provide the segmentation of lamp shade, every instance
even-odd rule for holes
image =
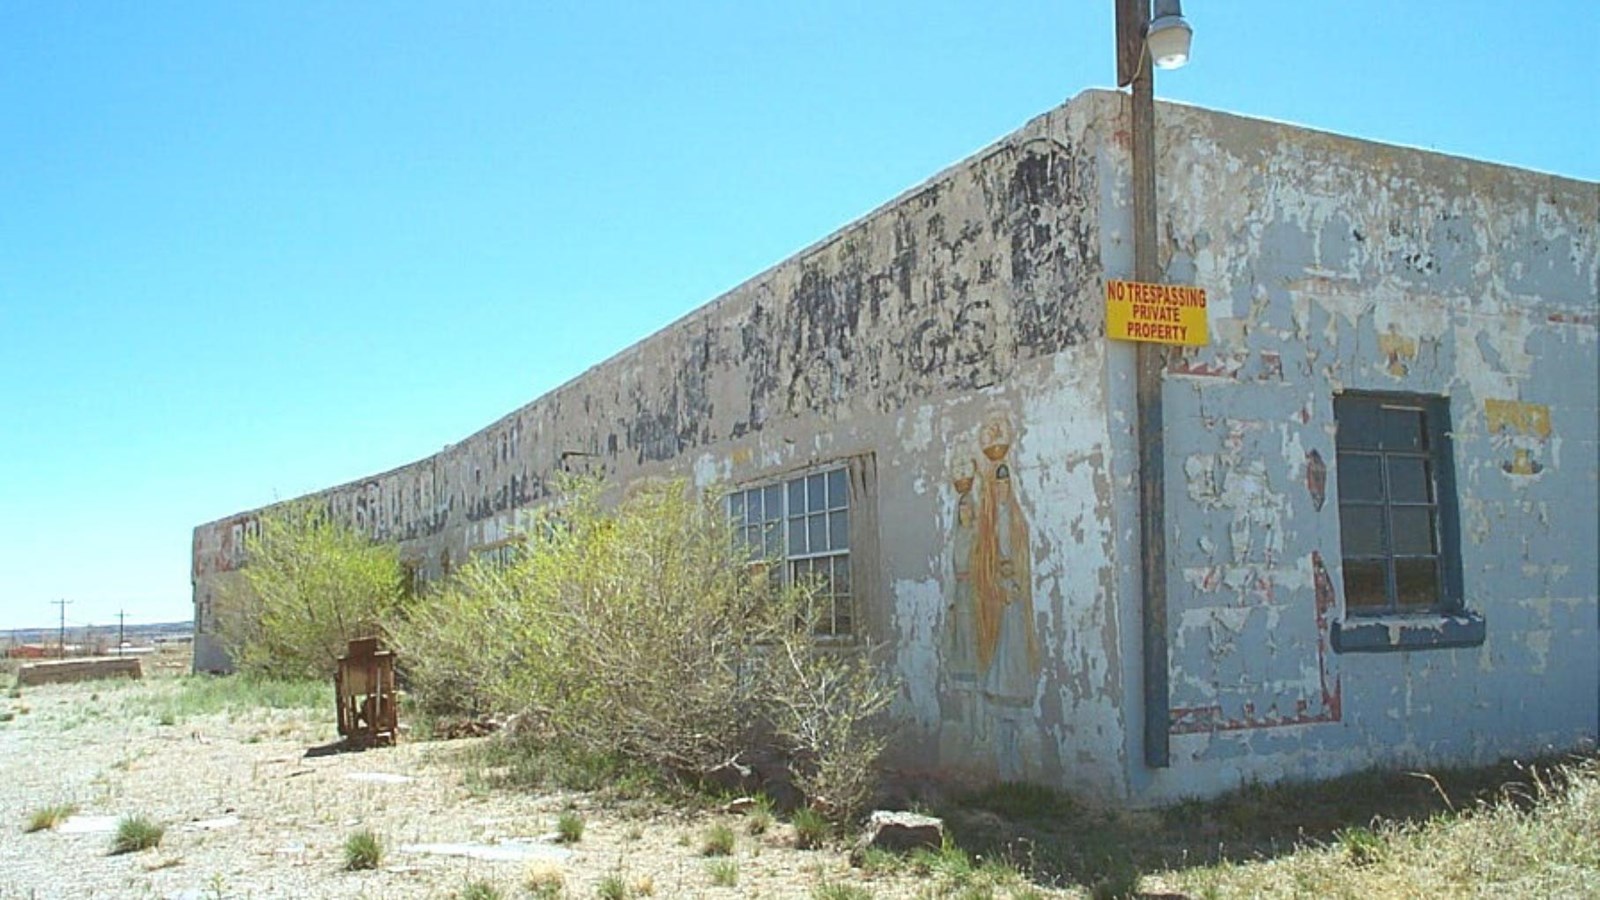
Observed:
[[[1154,65],[1159,68],[1170,69],[1181,67],[1188,62],[1192,37],[1192,29],[1184,18],[1178,0],[1156,0],[1154,14],[1149,24],[1146,35],[1147,47]]]

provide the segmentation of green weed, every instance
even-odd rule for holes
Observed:
[[[585,821],[580,815],[573,811],[564,811],[558,817],[556,829],[558,842],[570,844],[579,842],[583,835],[585,827]]]
[[[735,846],[735,835],[731,827],[724,823],[717,823],[706,832],[701,848],[702,855],[709,856],[727,856],[732,854]]]
[[[792,815],[791,822],[795,831],[796,846],[801,849],[816,849],[824,845],[831,832],[830,823],[822,814],[808,807],[801,807]]]
[[[707,871],[713,885],[727,887],[736,886],[739,876],[739,867],[736,861],[729,859],[719,859],[707,863]]]
[[[378,867],[381,863],[384,853],[382,842],[371,829],[362,829],[352,833],[346,839],[343,846],[344,869],[348,871],[370,870]]]
[[[141,815],[128,815],[119,820],[113,839],[110,853],[117,854],[136,852],[158,847],[164,835],[164,827]]]

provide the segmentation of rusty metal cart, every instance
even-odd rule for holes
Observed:
[[[363,747],[392,745],[397,737],[397,717],[393,652],[381,649],[377,638],[349,640],[346,655],[339,658],[335,678],[335,688],[339,732],[351,746]]]

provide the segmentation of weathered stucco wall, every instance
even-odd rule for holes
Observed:
[[[905,724],[897,762],[909,768],[1060,782],[1112,796],[1123,792],[1117,626],[1110,598],[1112,537],[1103,514],[1109,490],[1098,262],[1095,102],[1065,106],[435,457],[321,494],[336,512],[381,539],[398,540],[406,557],[434,577],[512,533],[520,513],[549,498],[553,476],[564,470],[597,473],[618,484],[665,474],[690,475],[697,484],[744,485],[840,461],[852,465],[852,558],[863,639],[886,644],[886,661],[906,682],[897,710]],[[195,598],[201,632],[209,631],[223,581],[238,564],[249,512],[195,530]],[[214,640],[197,641],[197,667],[222,664]]]
[[[338,514],[388,541],[431,578],[508,537],[564,470],[602,474],[615,485],[676,473],[701,486],[757,484],[831,465],[849,466],[852,564],[859,632],[903,679],[897,765],[976,779],[1031,779],[1135,803],[1220,791],[1247,779],[1324,775],[1385,761],[1475,760],[1593,737],[1600,712],[1600,625],[1597,619],[1597,186],[1182,107],[1160,107],[1161,254],[1167,279],[1208,289],[1213,345],[1176,355],[1166,382],[1172,768],[1143,766],[1133,347],[1104,340],[1103,279],[1132,273],[1126,119],[1119,94],[1089,92],[437,456],[320,494]],[[1467,604],[1488,619],[1481,647],[1355,655],[1335,653],[1330,632],[1344,618],[1332,397],[1347,388],[1448,396],[1453,426]],[[208,633],[256,512],[195,529],[196,667],[226,663]]]
[[[1597,626],[1597,285],[1599,192],[1596,185],[1183,107],[1159,109],[1162,261],[1166,279],[1209,289],[1212,345],[1175,355],[1165,384],[1173,764],[1169,770],[1131,769],[1134,794],[1148,801],[1222,790],[1248,779],[1326,775],[1380,762],[1484,761],[1593,739],[1600,710],[1600,630]],[[1345,614],[1332,397],[1348,389],[1449,397],[1466,606],[1487,619],[1487,639],[1480,647],[1337,654],[1329,633]],[[1107,272],[1126,271],[1124,192],[1106,193]],[[1106,184],[1126,183],[1125,155],[1108,154]],[[1136,582],[1122,585],[1124,616],[1136,613]],[[1116,459],[1130,465],[1136,449],[1123,429]],[[1129,759],[1141,759],[1142,735],[1129,734]],[[1119,379],[1131,378],[1131,359],[1112,360]]]

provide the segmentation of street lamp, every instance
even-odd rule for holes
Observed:
[[[1156,0],[1145,38],[1146,46],[1156,68],[1173,69],[1181,67],[1188,62],[1193,31],[1183,17],[1180,0]]]
[[[1164,442],[1162,389],[1166,358],[1164,345],[1144,342],[1136,344],[1136,384],[1142,598],[1141,602],[1145,763],[1153,769],[1170,766],[1170,703],[1164,491]],[[1130,150],[1133,197],[1134,278],[1142,283],[1158,281],[1153,79],[1152,64],[1168,69],[1187,63],[1193,31],[1182,16],[1180,0],[1155,0],[1153,16],[1150,0],[1116,0],[1116,29],[1118,86],[1132,85]]]

